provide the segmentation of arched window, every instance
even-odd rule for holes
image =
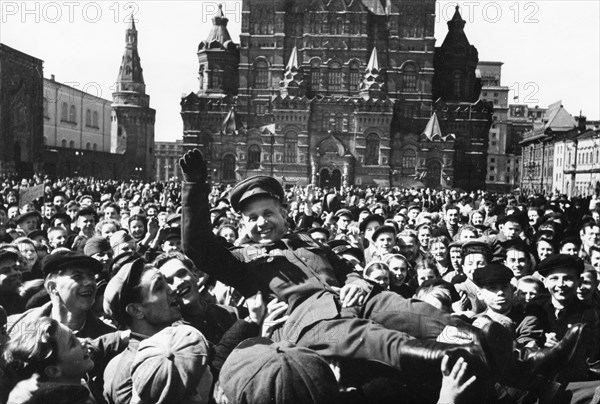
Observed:
[[[63,102],[61,109],[61,121],[67,122],[68,120],[68,106],[66,102]]]
[[[315,60],[311,64],[311,91],[314,93],[320,91],[320,83],[321,79],[320,68],[320,61]]]
[[[95,142],[93,145],[93,151],[97,151],[97,145]]]
[[[67,146],[67,140],[65,139],[64,138],[61,142],[61,147],[66,148]]]
[[[248,169],[256,169],[260,168],[261,154],[261,147],[255,144],[248,147]]]
[[[70,141],[69,143],[69,147],[72,149],[76,148],[75,147],[75,143],[74,141]]]
[[[88,108],[86,111],[85,125],[88,127],[91,127],[92,125],[91,112]]]
[[[86,150],[91,150],[91,143],[88,142],[86,145]]]
[[[338,91],[342,89],[342,73],[341,66],[338,62],[334,62],[329,65],[328,78],[328,91]]]
[[[286,132],[284,139],[284,162],[289,163],[295,163],[297,160],[297,146],[298,140],[296,131],[289,130],[291,131]]]
[[[69,113],[69,121],[72,123],[76,123],[76,109],[74,105],[71,105]]]
[[[416,166],[416,152],[412,149],[407,149],[403,152],[402,161],[402,167],[406,169],[414,169]]]
[[[379,159],[380,139],[378,135],[374,133],[372,133],[367,136],[366,141],[365,165],[379,165]]]
[[[358,63],[354,62],[350,65],[349,78],[349,87],[350,91],[358,91],[358,89],[360,81],[360,73]]]
[[[98,128],[99,128],[98,116],[98,112],[96,111],[93,112],[93,116],[92,123],[93,127]]]
[[[335,34],[339,35],[343,34],[344,24],[343,20],[340,18],[339,17],[336,21],[335,32]]]
[[[403,90],[407,92],[412,92],[416,91],[417,87],[417,78],[416,69],[413,64],[409,64],[404,67],[403,72],[404,77],[403,78],[403,84],[404,82]]]
[[[236,163],[235,155],[229,154],[223,157],[222,166],[222,177],[223,181],[236,181],[235,169]]]
[[[342,113],[338,113],[335,117],[335,125],[336,129],[338,132],[342,132],[344,129],[344,125],[343,127],[344,120],[343,115]]]
[[[456,72],[453,76],[453,91],[454,97],[458,99],[461,98],[462,94],[462,75],[460,72]]]
[[[255,88],[263,88],[263,89],[268,87],[268,66],[266,62],[261,60],[255,63],[255,67],[254,78]]]

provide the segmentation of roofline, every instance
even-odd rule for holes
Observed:
[[[9,52],[13,52],[24,58],[29,59],[42,64],[44,63],[44,60],[40,59],[36,57],[23,52],[19,50],[2,43],[0,43],[0,49],[1,51],[4,47]]]

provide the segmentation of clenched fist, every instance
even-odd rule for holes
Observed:
[[[207,183],[207,166],[206,161],[199,149],[194,149],[187,152],[179,159],[179,164],[181,168],[184,182]]]

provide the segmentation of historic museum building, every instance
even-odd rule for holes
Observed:
[[[435,0],[389,1],[371,0],[257,1],[244,0],[242,6],[242,25],[239,45],[233,42],[227,30],[228,21],[221,9],[213,19],[210,34],[198,47],[199,89],[181,99],[184,149],[199,147],[210,161],[210,172],[215,181],[234,182],[255,174],[271,174],[287,185],[312,183],[322,186],[358,185],[409,186],[421,183],[431,187],[456,187],[474,189],[485,187],[488,137],[493,111],[492,103],[480,100],[481,82],[477,69],[478,53],[464,33],[465,23],[457,7],[442,45],[436,48],[434,34]]]

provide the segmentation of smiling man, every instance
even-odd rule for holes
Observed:
[[[21,314],[17,314],[10,317],[8,331],[11,335],[22,331],[19,325],[45,316],[48,316],[67,326],[80,338],[95,338],[107,333],[114,331],[114,328],[103,322],[95,316],[91,310],[96,296],[96,283],[95,276],[102,271],[102,265],[99,261],[81,254],[70,251],[60,251],[49,255],[44,259],[42,270],[45,277],[44,285],[50,297],[50,301],[41,307],[31,309]]]

